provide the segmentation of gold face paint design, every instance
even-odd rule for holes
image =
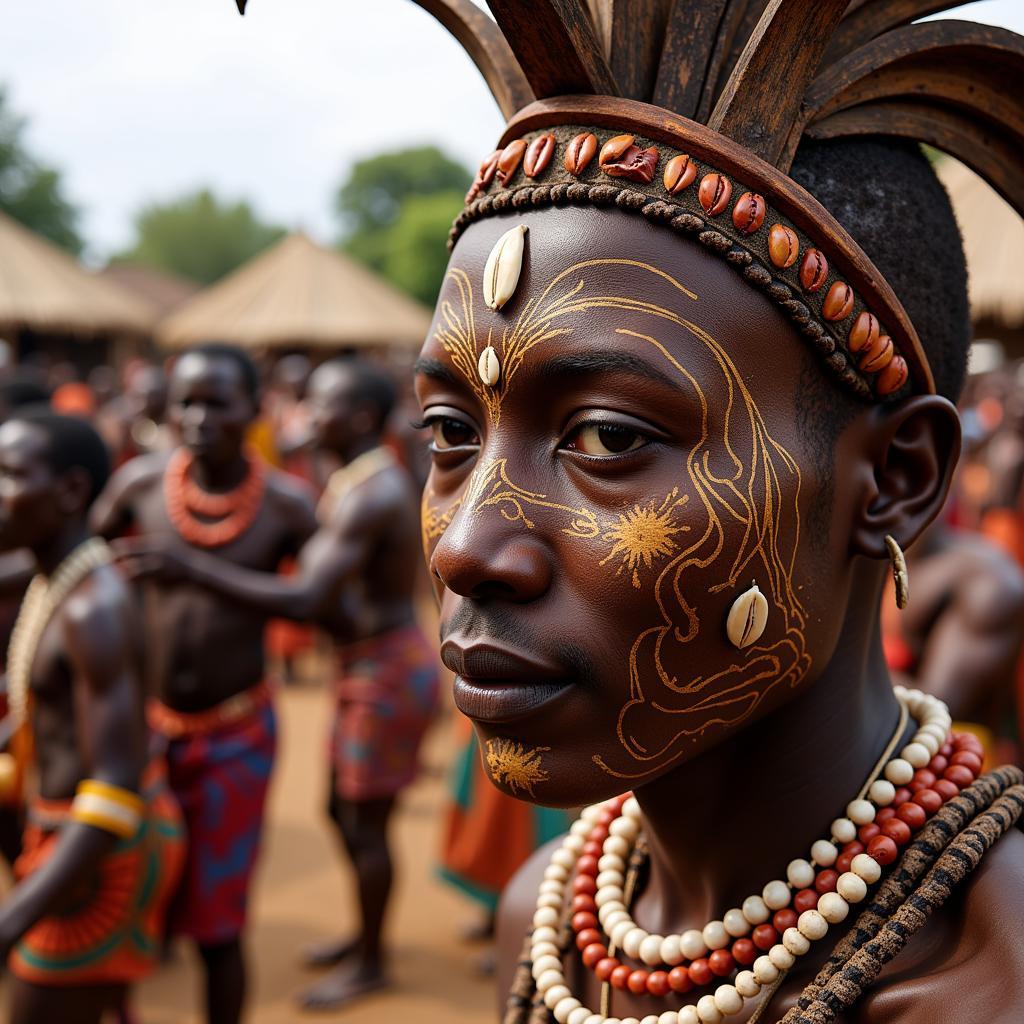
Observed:
[[[507,787],[512,793],[523,792],[533,797],[535,786],[548,780],[550,774],[541,767],[542,755],[550,747],[525,748],[523,744],[502,738],[486,740],[485,762],[494,782]]]
[[[641,585],[639,569],[641,564],[649,571],[655,562],[674,553],[679,547],[674,538],[676,534],[689,531],[689,526],[673,526],[673,512],[688,501],[688,496],[679,497],[678,488],[674,488],[657,509],[653,500],[646,506],[635,505],[633,509],[617,517],[617,521],[607,526],[600,539],[612,544],[611,552],[598,564],[602,565],[619,558],[619,565],[615,575],[619,576],[626,572],[630,573],[633,587],[639,589]]]
[[[649,281],[623,287],[624,294],[588,294],[588,270],[613,265],[625,277],[646,277],[693,302],[699,297],[663,270],[635,260],[607,258],[578,262],[558,274],[536,299],[527,300],[515,323],[499,339],[503,378],[496,389],[482,388],[477,372],[478,351],[473,311],[473,291],[467,275],[457,268],[448,273],[458,290],[460,311],[449,300],[441,304],[442,324],[435,335],[478,398],[494,426],[500,421],[501,403],[525,358],[540,343],[573,333],[574,328],[558,325],[561,319],[598,310],[625,312],[635,327],[646,318],[683,329],[711,355],[712,370],[703,386],[655,334],[620,326],[615,332],[650,346],[692,392],[700,411],[698,437],[685,457],[686,495],[677,486],[658,507],[653,500],[602,524],[591,510],[564,506],[510,482],[505,459],[476,467],[460,501],[469,512],[496,507],[507,521],[535,528],[527,510],[542,508],[563,512],[573,517],[563,533],[612,545],[600,564],[618,561],[616,575],[628,574],[634,588],[641,586],[641,572],[666,559],[654,584],[657,621],[637,635],[628,657],[629,696],[619,715],[617,733],[625,757],[614,764],[596,755],[593,761],[615,778],[638,779],[664,769],[686,753],[686,742],[718,726],[734,727],[751,715],[769,693],[782,685],[797,686],[811,666],[805,640],[805,615],[792,580],[800,533],[800,470],[794,459],[771,435],[739,371],[723,347],[703,329],[677,311],[636,297],[652,292]],[[719,671],[695,678],[684,647],[699,635],[701,624],[697,578],[710,578],[703,591],[714,596],[757,578],[770,604],[770,616],[765,643],[751,645]],[[426,504],[425,532],[438,536],[454,513],[456,505],[443,514]],[[676,525],[673,514],[693,497],[700,511],[687,517],[703,526]],[[494,748],[495,764],[504,764],[508,755],[532,755],[511,746]],[[684,547],[683,533],[694,535]]]

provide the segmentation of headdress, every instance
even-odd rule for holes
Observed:
[[[471,221],[502,211],[568,204],[606,205],[634,211],[715,251],[782,308],[844,385],[865,399],[934,391],[933,377],[915,328],[893,290],[847,230],[787,173],[801,140],[873,135],[899,136],[934,145],[972,167],[1023,214],[1024,208],[1024,38],[1006,30],[960,21],[914,22],[918,18],[963,5],[959,0],[489,0],[494,22],[469,0],[415,0],[455,36],[479,68],[508,123],[495,151],[484,160],[452,231],[452,244]]]

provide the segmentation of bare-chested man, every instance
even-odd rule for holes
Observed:
[[[438,692],[436,657],[413,620],[413,592],[420,553],[417,491],[409,475],[381,443],[383,428],[395,401],[389,378],[363,360],[348,358],[325,363],[311,377],[309,405],[321,455],[339,467],[331,477],[320,505],[320,529],[300,554],[298,575],[288,578],[233,565],[203,552],[172,550],[144,541],[130,545],[135,554],[124,562],[133,574],[184,577],[258,612],[324,622],[338,642],[343,671],[338,687],[333,736],[329,812],[356,870],[362,927],[358,938],[335,941],[310,952],[311,965],[337,967],[302,998],[306,1008],[329,1009],[386,983],[380,937],[393,875],[386,831],[397,794],[415,778],[419,745],[436,705]]]
[[[30,803],[24,850],[14,869],[19,882],[0,908],[0,962],[7,962],[13,976],[10,1019],[17,1024],[97,1024],[107,1010],[122,1007],[127,985],[149,972],[155,964],[167,906],[182,867],[184,848],[180,814],[169,793],[163,773],[147,763],[140,634],[134,603],[103,542],[89,535],[86,509],[108,478],[108,456],[100,437],[85,422],[44,412],[18,414],[0,428],[0,550],[31,550],[38,572],[25,597],[10,648],[7,666],[14,734],[12,744],[22,775],[34,741],[38,793]]]
[[[245,997],[245,970],[240,938],[245,920],[249,884],[258,849],[266,793],[274,755],[276,730],[270,692],[264,681],[262,633],[268,614],[221,598],[200,587],[186,584],[148,588],[146,596],[147,635],[151,689],[160,699],[152,707],[151,724],[166,740],[170,783],[182,805],[189,831],[189,855],[183,887],[172,916],[172,929],[195,939],[205,966],[207,1015],[211,1024],[233,1024],[239,1019]],[[283,558],[296,552],[315,529],[313,506],[306,492],[288,478],[268,471],[246,451],[245,433],[258,411],[258,375],[251,361],[240,349],[210,344],[189,351],[178,360],[170,377],[169,418],[183,444],[170,454],[141,457],[120,469],[96,505],[94,522],[99,533],[112,538],[133,524],[144,538],[157,538],[182,553],[214,550],[220,559],[253,570],[272,572]]]

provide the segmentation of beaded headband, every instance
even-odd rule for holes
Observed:
[[[414,0],[453,34],[479,68],[509,124],[497,150],[484,161],[452,232],[452,244],[471,221],[504,211],[564,204],[616,205],[692,238],[719,255],[776,302],[817,349],[842,385],[869,401],[936,390],[925,352],[898,298],[848,232],[787,174],[800,141],[866,135],[898,136],[930,144],[963,160],[1024,214],[1024,39],[1012,32],[961,21],[915,23],[915,19],[961,6],[966,0],[572,0],[488,0],[494,21],[470,0]]]

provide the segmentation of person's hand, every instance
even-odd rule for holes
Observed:
[[[116,540],[112,544],[116,564],[128,580],[135,582],[149,580],[167,584],[182,582],[190,578],[190,567],[186,557],[174,547],[171,541],[155,537],[133,537]]]

